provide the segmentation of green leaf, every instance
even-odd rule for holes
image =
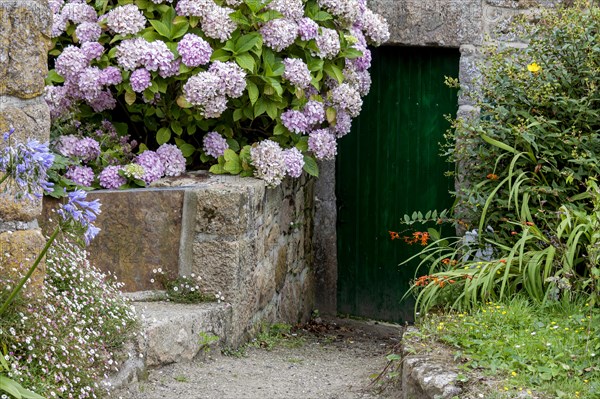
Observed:
[[[335,109],[332,107],[328,107],[326,110],[326,118],[328,122],[328,123],[333,124],[336,120],[337,113]]]
[[[263,114],[267,111],[267,103],[265,99],[261,97],[260,97],[254,105],[254,116],[255,118]]]
[[[240,150],[240,146],[236,139],[231,138],[227,138],[226,141],[229,147],[232,151],[237,152]]]
[[[242,11],[243,10],[238,10],[228,15],[238,26],[249,26],[250,24],[250,20],[246,17]]]
[[[179,96],[176,101],[177,105],[178,105],[182,108],[186,109],[191,108],[194,106],[188,102],[183,95],[181,96]]]
[[[256,63],[254,58],[251,54],[247,53],[243,53],[235,56],[235,60],[238,65],[244,69],[248,70],[249,72],[253,72],[256,65]]]
[[[296,144],[295,147],[302,152],[304,152],[308,151],[308,137],[306,136],[302,136]]]
[[[225,170],[223,166],[219,164],[215,164],[210,167],[209,172],[215,174],[224,174],[225,172]]]
[[[225,62],[230,60],[232,56],[232,54],[226,50],[221,48],[214,51],[211,56],[211,61],[220,61]]]
[[[287,133],[287,129],[280,123],[277,123],[273,130],[273,135],[282,135]]]
[[[170,140],[171,136],[171,131],[168,127],[163,127],[157,131],[156,138],[158,144],[161,145],[168,142]]]
[[[269,101],[267,104],[266,111],[267,113],[271,119],[275,119],[278,117],[279,113],[276,103]]]
[[[340,68],[333,64],[330,63],[325,65],[323,69],[327,75],[334,79],[336,79],[340,84],[344,80],[344,76],[342,71]]]
[[[225,162],[224,169],[225,171],[233,175],[239,174],[242,170],[241,162],[239,157],[237,153],[230,149],[226,149],[224,155]]]
[[[308,174],[312,176],[317,177],[319,176],[319,169],[317,163],[313,157],[306,155],[304,155],[304,165],[303,170],[307,172]]]
[[[170,39],[175,39],[181,37],[186,34],[189,28],[189,24],[186,20],[181,22],[175,23],[171,29],[170,33],[171,35]]]
[[[244,0],[244,3],[249,7],[251,11],[255,14],[264,7],[264,5],[263,1],[259,0]]]
[[[240,120],[242,118],[243,114],[243,110],[239,108],[236,108],[233,113],[233,118],[234,122],[236,122]]]
[[[48,72],[48,77],[47,75],[46,80],[47,82],[56,83],[63,83],[65,79],[61,76],[53,69]]]
[[[170,125],[172,131],[176,133],[176,134],[180,136],[183,132],[183,129],[179,121],[172,121]]]
[[[254,105],[257,101],[259,97],[259,90],[255,83],[252,83],[254,82],[248,80],[246,86],[251,104]],[[234,117],[235,119],[235,114]],[[239,117],[238,120],[240,119]]]
[[[193,145],[185,143],[185,144],[180,145],[178,146],[182,153],[184,157],[188,158],[189,157],[193,155],[196,150],[196,149]]]
[[[151,24],[160,35],[168,39],[171,39],[171,31],[168,26],[164,23],[160,21],[151,19],[150,22]]]
[[[259,44],[261,40],[261,35],[257,32],[253,32],[242,36],[237,40],[235,47],[235,54],[238,54],[247,52]]]
[[[325,21],[333,19],[332,15],[324,11],[318,11],[312,18],[313,20],[318,21]]]
[[[132,105],[135,103],[136,99],[136,93],[127,91],[125,94],[125,101],[128,105]]]
[[[151,42],[155,42],[153,41],[159,40],[160,36],[155,30],[148,30],[148,31],[142,34],[142,37],[148,41]],[[116,47],[113,48],[116,50]]]

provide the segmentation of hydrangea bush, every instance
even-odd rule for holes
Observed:
[[[389,38],[388,26],[384,19],[367,8],[365,0],[138,0],[133,3],[126,0],[50,0],[54,21],[52,33],[54,43],[46,97],[55,121],[73,113],[78,118],[108,117],[114,122],[129,122],[131,135],[151,148],[173,142],[191,164],[211,164],[212,173],[252,175],[265,178],[270,185],[277,185],[285,175],[298,176],[302,169],[313,175],[319,175],[315,159],[332,159],[336,154],[336,141],[350,131],[352,119],[360,113],[363,96],[369,92],[371,55],[367,45],[379,45]],[[91,173],[80,170],[70,173],[77,180],[88,183]],[[150,155],[144,164],[154,164]]]

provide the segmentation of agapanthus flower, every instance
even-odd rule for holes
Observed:
[[[181,150],[177,146],[170,144],[163,144],[158,148],[156,152],[160,158],[162,162],[165,167],[164,174],[166,176],[178,176],[185,172],[186,167],[186,163],[185,159],[182,154]]]
[[[308,128],[308,124],[306,118],[302,112],[295,110],[290,110],[285,111],[281,115],[281,120],[284,126],[290,131],[294,133],[301,134],[306,133]]]
[[[78,227],[84,230],[84,239],[87,246],[98,233],[101,230],[93,225],[93,224],[100,213],[100,205],[99,200],[87,201],[87,193],[82,190],[76,190],[67,194],[67,204],[61,204],[57,212],[61,218],[62,222],[72,226],[74,223]]]
[[[71,180],[76,184],[80,186],[89,187],[92,185],[94,178],[94,174],[93,170],[89,167],[85,166],[75,166],[69,168],[65,174],[65,177]]]
[[[353,117],[357,117],[361,111],[363,102],[357,89],[347,83],[343,83],[335,87],[331,92],[331,100],[337,107],[345,110]]]
[[[302,59],[296,58],[286,58],[283,60],[284,68],[283,78],[289,81],[295,86],[301,88],[305,88],[311,84],[312,77],[309,70],[307,65]]]
[[[293,44],[298,35],[298,26],[294,21],[283,18],[270,20],[260,28],[260,32],[263,37],[263,41],[266,46],[276,51],[282,51]]]
[[[334,159],[337,152],[337,143],[335,138],[333,134],[327,129],[319,129],[314,131],[309,134],[308,147],[310,151],[314,154],[317,159],[324,160],[330,160]]]
[[[302,173],[305,162],[302,153],[296,148],[291,148],[283,151],[284,160],[286,168],[286,173],[290,176],[294,178],[298,178]]]
[[[127,4],[127,5],[115,7],[105,17],[107,26],[114,32],[121,35],[132,35],[136,34],[144,28],[146,24],[146,19],[139,9],[135,4]]]
[[[369,9],[365,9],[360,18],[360,22],[359,23],[366,37],[370,43],[377,46],[388,41],[390,36],[389,27],[386,21],[382,16],[375,13]]]
[[[3,180],[6,189],[16,184],[16,188],[12,194],[17,200],[23,198],[31,199],[32,195],[40,198],[44,191],[51,191],[52,184],[48,182],[47,172],[54,162],[54,156],[49,150],[47,143],[41,143],[35,139],[30,139],[25,143],[18,143],[12,146],[8,144],[0,153],[0,171],[4,174]],[[15,129],[11,129],[11,131],[4,135],[4,140],[8,141]]]
[[[149,184],[161,178],[164,174],[165,170],[165,166],[156,152],[147,150],[142,153],[143,154],[138,155],[135,162],[138,164],[143,166],[145,170],[142,180],[147,184]]]
[[[98,178],[100,186],[107,189],[116,189],[120,187],[126,183],[126,179],[118,173],[123,168],[120,166],[112,165],[104,168],[104,170],[99,174]]]
[[[302,18],[304,14],[304,6],[302,0],[272,0],[267,6],[268,9],[274,10],[280,13],[285,17],[293,20]]]
[[[304,107],[302,111],[306,119],[308,126],[313,126],[324,122],[326,117],[324,103],[314,100],[309,100]]]
[[[224,7],[216,6],[213,2],[213,6],[208,8],[206,13],[201,20],[201,24],[202,30],[206,36],[224,42],[230,39],[233,32],[237,27],[237,25],[229,16],[234,10]]]
[[[282,180],[285,176],[287,171],[284,153],[279,144],[271,140],[267,139],[255,144],[250,151],[252,165],[255,169],[254,174],[257,177],[264,180],[269,187],[274,187],[280,184]]]
[[[306,41],[317,38],[319,26],[315,21],[308,17],[304,17],[297,20],[298,30],[298,34],[301,40]]]
[[[203,141],[203,150],[206,154],[215,158],[222,156],[229,147],[227,143],[226,139],[216,132],[210,132],[204,136]]]
[[[209,43],[195,34],[187,33],[178,44],[177,48],[180,55],[181,55],[183,64],[189,67],[195,67],[209,63],[212,53],[212,49]]]
[[[81,49],[73,45],[69,45],[63,49],[62,53],[55,59],[55,69],[58,74],[66,79],[76,80],[79,75],[88,65],[89,61]]]
[[[76,31],[75,29],[75,34],[79,42],[83,43],[84,42],[92,42],[98,40],[102,32],[100,27],[97,23],[93,22],[83,22],[77,26]]]
[[[130,82],[132,90],[135,92],[141,93],[149,87],[151,86],[151,74],[147,69],[143,68],[139,68],[132,72],[130,76]]]
[[[339,36],[337,30],[321,27],[321,31],[318,35],[316,39],[317,46],[318,50],[318,56],[327,59],[331,59],[338,55],[341,49],[340,44]]]
[[[243,93],[246,87],[246,74],[243,69],[233,62],[226,62],[216,61],[211,64],[208,71],[217,76],[220,80],[219,89],[219,93],[234,98],[240,97]]]

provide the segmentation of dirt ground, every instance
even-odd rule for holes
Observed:
[[[295,328],[278,338],[263,337],[241,351],[227,355],[213,353],[208,361],[174,364],[150,371],[148,380],[115,392],[110,396],[125,399],[212,399],[297,398],[307,399],[314,398],[345,399],[400,398],[399,389],[391,384],[372,384],[374,375],[382,371],[387,363],[385,356],[391,352],[401,339],[401,327],[394,325],[345,319],[316,320]]]

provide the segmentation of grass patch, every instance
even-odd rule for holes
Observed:
[[[502,390],[509,397],[514,397],[515,392],[528,393],[525,397],[550,398],[575,398],[590,399],[600,397],[600,312],[586,304],[565,304],[542,307],[533,306],[526,299],[518,298],[506,303],[489,303],[479,306],[469,313],[430,314],[419,321],[419,338],[433,338],[455,349],[455,359],[460,360],[466,373],[476,371],[505,379],[494,394],[502,398]]]
[[[264,325],[261,327],[261,331],[253,341],[248,345],[255,347],[270,350],[277,346],[281,346],[289,348],[301,347],[305,341],[303,337],[292,331],[292,326],[284,323],[276,323],[271,325]]]

